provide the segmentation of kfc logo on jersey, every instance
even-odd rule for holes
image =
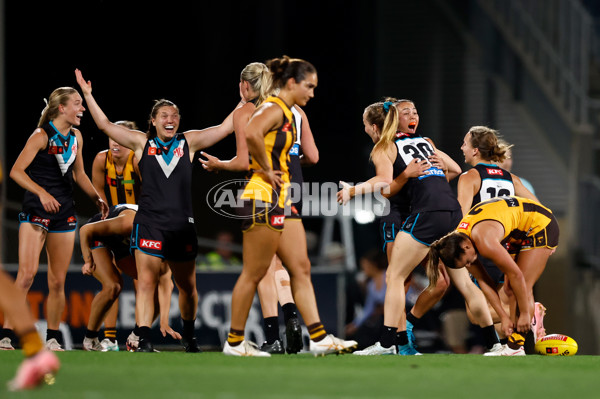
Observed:
[[[76,217],[74,216],[72,216],[68,218],[67,221],[68,223],[72,223],[76,222]]]
[[[183,149],[180,148],[176,148],[173,152],[174,156],[178,157],[179,158],[183,157],[184,154]]]
[[[284,225],[285,215],[272,215],[271,218],[271,225],[274,226],[282,226]]]
[[[150,249],[157,250],[161,250],[162,248],[162,242],[153,240],[141,239],[140,242],[140,247]]]
[[[151,156],[156,155],[157,151],[158,150],[154,147],[149,147],[148,150],[148,155],[150,155]]]
[[[285,124],[282,129],[282,132],[286,132],[290,131],[292,125],[289,122]]]
[[[73,144],[73,146],[71,148],[72,153],[77,153],[77,148],[78,150],[77,144]]]
[[[466,222],[461,222],[458,227],[458,229],[466,229],[464,230],[468,229],[468,228],[470,224]]]
[[[488,168],[486,169],[488,174],[493,176],[494,175],[502,176],[504,174],[502,170],[500,169],[496,169]]]

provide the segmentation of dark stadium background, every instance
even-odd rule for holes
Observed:
[[[463,165],[460,143],[469,126],[482,123],[514,134],[510,140],[521,140],[515,151],[515,174],[531,179],[541,201],[553,209],[561,224],[561,243],[535,289],[549,309],[546,326],[549,331],[576,337],[582,354],[600,353],[599,327],[600,235],[600,101],[600,3],[595,0],[503,0],[432,0],[232,1],[146,1],[104,0],[41,2],[0,0],[3,9],[1,27],[4,40],[3,69],[4,121],[0,120],[6,194],[3,246],[5,263],[14,264],[17,260],[16,218],[23,191],[7,177],[9,169],[36,126],[45,98],[58,86],[76,86],[73,69],[78,68],[93,82],[94,96],[111,120],[132,119],[145,131],[153,100],[166,97],[179,105],[182,116],[180,131],[219,124],[237,102],[239,73],[246,64],[286,55],[307,59],[318,69],[319,83],[315,97],[305,108],[320,151],[320,164],[303,170],[306,182],[364,181],[375,173],[368,159],[372,144],[362,128],[362,109],[385,96],[414,99],[421,117],[419,132],[434,139],[437,146]],[[580,97],[566,105],[540,89],[540,81],[555,78],[559,72],[533,71],[503,33],[496,16],[527,17],[532,23],[518,26],[530,53],[544,54],[530,32],[540,32],[551,46],[558,43],[564,63],[584,76]],[[205,195],[214,184],[240,175],[207,173],[197,164],[194,177],[194,202],[198,236],[209,239],[221,228],[235,232],[240,243],[239,223],[211,212],[205,204]],[[94,154],[108,146],[106,136],[97,130],[88,112],[82,123],[85,164],[89,174]],[[376,224],[354,225],[356,256],[380,245]],[[579,101],[587,102],[582,122],[569,125],[561,112]],[[223,159],[234,155],[234,136],[206,151]],[[88,199],[76,192],[79,213],[84,220],[96,211]],[[542,133],[537,136],[518,124],[516,109]],[[473,94],[470,70],[480,74],[481,93]],[[498,111],[502,89],[508,93],[508,108]],[[571,89],[578,81],[557,81],[556,87]],[[305,220],[308,229],[319,231],[318,220]],[[472,108],[478,108],[478,120],[470,119]]]
[[[291,1],[227,2],[151,1],[147,2],[105,1],[92,0],[80,2],[6,2],[6,53],[5,64],[7,103],[6,158],[7,172],[36,124],[44,104],[43,99],[58,86],[77,86],[73,71],[78,67],[92,83],[94,96],[111,120],[132,119],[145,131],[153,100],[166,97],[179,105],[182,116],[180,131],[211,126],[220,123],[238,101],[239,72],[249,62],[262,61],[285,54],[309,60],[318,69],[319,83],[315,97],[305,108],[320,151],[319,165],[304,170],[306,181],[362,181],[373,175],[374,170],[368,159],[371,143],[362,126],[362,112],[365,106],[388,95],[414,99],[418,105],[425,102],[423,74],[414,74],[410,67],[397,72],[404,82],[401,90],[377,90],[378,70],[384,63],[378,43],[377,2],[349,1],[313,2]],[[194,181],[198,235],[210,238],[214,235],[216,226],[238,232],[238,222],[224,219],[206,209],[204,197],[210,187],[226,178],[228,174],[213,175],[197,166]],[[398,15],[398,29],[406,30],[406,40],[397,51],[406,53],[406,64],[412,64],[415,58],[428,57],[430,36],[419,37],[410,34],[410,25],[431,24],[433,30],[437,21],[426,13],[432,5],[411,1],[406,4],[407,15]],[[84,152],[86,167],[89,174],[94,155],[107,147],[107,139],[95,126],[87,112],[80,127],[84,136]],[[374,225],[358,227],[357,252],[362,252],[379,243]],[[222,158],[234,156],[235,142],[233,135],[207,152]],[[96,212],[88,199],[78,194],[79,212],[83,217]],[[8,200],[20,201],[22,190],[7,178]],[[432,117],[420,106],[423,117],[419,131],[427,132],[427,121]],[[458,149],[458,141],[454,141],[448,152]]]

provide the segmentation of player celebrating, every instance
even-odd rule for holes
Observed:
[[[82,150],[83,146],[82,133],[74,126],[78,126],[85,110],[81,96],[73,87],[62,87],[53,91],[38,123],[38,127],[29,138],[14,164],[10,174],[11,178],[26,190],[23,203],[23,210],[19,215],[19,268],[16,280],[17,287],[25,293],[29,291],[39,267],[39,256],[45,243],[48,259],[48,271],[47,328],[46,347],[52,350],[63,351],[62,333],[58,330],[65,305],[64,285],[74,246],[77,221],[73,199],[73,180],[95,202],[105,216],[109,208],[94,188],[84,169]],[[5,324],[5,329],[12,325],[10,316]]]
[[[150,113],[148,134],[111,123],[92,96],[91,82],[84,80],[80,71],[76,70],[76,76],[94,120],[100,130],[118,143],[133,151],[138,160],[143,184],[139,201],[139,209],[135,218],[131,245],[135,253],[138,276],[138,288],[136,300],[136,316],[139,320],[140,344],[139,350],[153,352],[153,346],[150,340],[150,330],[154,314],[154,297],[163,260],[171,267],[175,282],[179,290],[179,303],[183,326],[182,342],[188,352],[199,352],[194,333],[194,326],[198,302],[194,261],[197,254],[197,240],[192,209],[191,179],[194,153],[215,143],[233,131],[231,113],[221,125],[203,130],[192,130],[177,134],[180,121],[179,109],[173,102],[164,99],[156,101]]]

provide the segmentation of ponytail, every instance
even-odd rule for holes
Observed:
[[[264,63],[254,62],[247,65],[242,71],[240,75],[240,79],[249,83],[253,91],[257,92],[258,96],[255,105],[257,107],[272,93],[273,89],[272,78],[272,73]]]
[[[486,126],[474,126],[469,129],[469,133],[471,134],[470,141],[471,146],[479,151],[481,159],[485,161],[502,162],[507,158],[507,152],[512,146],[501,138],[499,132]]]
[[[387,101],[382,104],[383,111],[386,112],[383,127],[380,138],[373,148],[370,155],[372,157],[374,153],[380,151],[384,151],[389,143],[393,143],[395,138],[398,126],[399,118],[399,114],[395,104],[389,101]]]
[[[440,240],[436,240],[430,247],[427,264],[426,265],[426,274],[429,280],[429,287],[434,288],[437,283],[439,275],[438,267],[440,259],[440,255],[439,250],[440,246],[439,245]]]
[[[42,111],[37,127],[41,127],[45,124],[55,119],[59,114],[59,105],[66,105],[72,94],[77,93],[77,90],[71,87],[61,87],[54,90],[50,95],[48,100],[44,99],[46,105]]]
[[[453,231],[431,244],[429,251],[428,261],[426,267],[426,272],[431,288],[436,286],[438,278],[438,268],[440,260],[444,266],[454,269],[456,268],[456,260],[462,256],[465,252],[461,244],[466,240],[470,241],[470,237],[461,232]]]
[[[308,74],[316,73],[316,68],[309,62],[301,59],[291,58],[285,55],[281,58],[276,58],[269,60],[266,64],[272,73],[273,85],[272,90],[283,88],[288,80],[293,77],[297,84],[298,83],[302,82]]]

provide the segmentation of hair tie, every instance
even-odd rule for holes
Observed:
[[[387,101],[383,103],[383,107],[386,113],[390,111],[389,110],[390,105],[393,105],[393,102],[389,101]]]

